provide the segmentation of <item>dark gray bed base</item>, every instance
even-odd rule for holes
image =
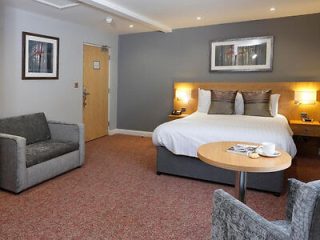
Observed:
[[[207,164],[196,158],[180,155],[176,155],[172,153],[164,147],[157,147],[157,174],[163,173],[180,176],[209,181],[219,183],[234,185],[235,177],[235,172],[211,166]],[[248,173],[248,180],[247,184],[248,188],[281,194],[283,189],[284,175],[284,171],[278,171],[280,172],[266,173]]]

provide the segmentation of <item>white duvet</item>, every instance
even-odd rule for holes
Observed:
[[[271,142],[275,143],[277,147],[286,151],[293,157],[295,156],[297,151],[292,136],[292,131],[289,126],[286,118],[282,115],[277,115],[274,117],[258,117],[242,115],[211,115],[204,113],[196,112],[185,118],[164,123],[154,130],[152,138],[154,145],[159,146],[164,146],[174,154],[190,156],[191,157],[197,157],[197,150],[199,146],[210,142],[225,141],[241,141],[258,143],[267,142]]]

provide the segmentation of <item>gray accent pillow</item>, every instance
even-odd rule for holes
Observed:
[[[270,99],[272,92],[271,90],[263,90],[259,91],[245,91],[241,92],[244,100],[244,115],[257,116],[268,117],[272,117],[270,109]]]
[[[211,90],[211,103],[208,114],[221,114],[230,115],[234,114],[235,106],[234,108],[235,103],[235,99],[236,97],[237,91],[227,91]]]
[[[36,114],[25,115],[14,117],[7,118],[3,119],[0,119],[0,133],[4,133],[18,136],[26,138],[26,143],[27,145],[35,143],[41,141],[50,140],[51,136],[48,124],[44,113],[34,113]]]

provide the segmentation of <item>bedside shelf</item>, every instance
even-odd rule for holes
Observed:
[[[294,134],[294,135],[312,137],[320,137],[320,125],[319,121],[308,122],[304,122],[300,120],[289,120],[290,126]]]
[[[187,116],[189,116],[189,114],[185,114],[175,115],[172,114],[168,115],[168,120],[170,121],[183,118]]]

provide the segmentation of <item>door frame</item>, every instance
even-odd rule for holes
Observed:
[[[110,129],[110,95],[111,87],[110,89],[111,77],[111,54],[112,50],[110,46],[106,45],[98,44],[87,42],[83,42],[82,47],[82,60],[84,56],[84,54],[83,49],[84,45],[96,47],[100,48],[105,47],[108,49],[108,53],[109,57],[108,62],[108,87],[107,91],[108,107],[107,125],[107,129],[106,129],[108,133],[107,137],[109,135]],[[81,96],[82,102],[81,104],[82,108],[82,120],[83,118],[83,99]],[[83,90],[84,83],[83,79],[83,75],[82,77],[82,92]],[[83,64],[83,59],[82,61],[82,71],[84,67]]]

